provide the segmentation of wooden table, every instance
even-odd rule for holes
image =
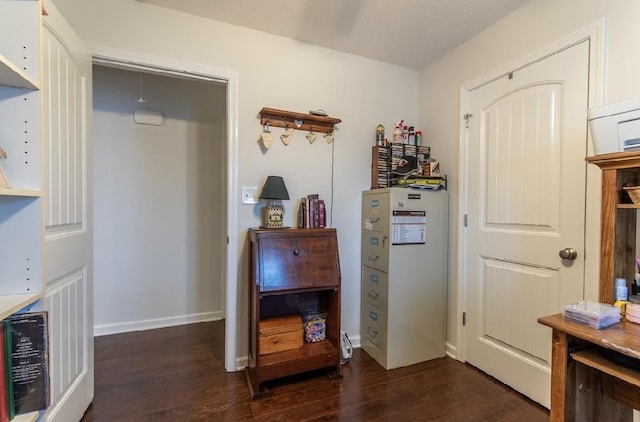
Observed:
[[[601,330],[595,329],[565,320],[560,314],[538,318],[538,322],[553,329],[552,350],[551,396],[550,421],[633,421],[633,409],[640,409],[640,371],[615,363],[611,360],[603,357],[603,353],[619,352],[625,357],[631,357],[630,361],[636,368],[640,368],[640,325],[624,321]]]

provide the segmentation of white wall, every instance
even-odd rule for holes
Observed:
[[[142,96],[147,103],[137,103],[140,94],[139,73],[98,66],[93,66],[94,114],[94,314],[96,335],[178,324],[187,322],[222,318],[222,287],[224,274],[225,198],[226,188],[224,179],[225,153],[224,121],[226,88],[224,84],[189,81],[148,74],[142,74]],[[139,108],[162,111],[166,122],[161,126],[134,124],[133,113]]]
[[[370,187],[370,147],[373,143],[375,127],[379,122],[390,128],[395,120],[403,119],[418,125],[419,72],[403,68],[165,9],[131,0],[54,0],[56,4],[84,41],[91,44],[208,66],[219,67],[236,71],[238,75],[238,186],[261,186],[267,176],[273,174],[283,176],[292,199],[316,192],[328,201],[331,197],[331,177],[332,147],[320,137],[312,146],[305,140],[303,132],[298,132],[288,147],[279,142],[280,129],[274,129],[275,143],[266,154],[261,151],[257,142],[261,128],[258,119],[258,111],[265,106],[301,112],[319,108],[342,120],[335,135],[335,173],[333,225],[338,231],[343,289],[342,326],[352,337],[359,334],[360,274],[360,192]],[[238,206],[238,224],[228,235],[237,241],[240,260],[238,264],[238,350],[240,355],[246,354],[247,283],[246,228],[259,226],[259,206]],[[294,224],[296,200],[285,201],[285,224]]]
[[[460,310],[457,306],[459,283],[457,250],[458,246],[458,219],[459,129],[461,114],[459,99],[461,86],[542,48],[601,19],[606,17],[606,73],[604,83],[605,103],[640,95],[640,79],[637,75],[640,68],[640,57],[635,40],[640,39],[640,2],[632,0],[584,0],[579,2],[572,0],[534,0],[421,71],[420,106],[420,115],[425,137],[437,152],[443,168],[450,174],[451,198],[450,219],[453,223],[450,230],[450,278],[448,309],[448,340],[455,353]],[[588,206],[588,221],[596,222],[587,226],[587,238],[597,238],[599,231],[598,217],[599,211],[599,202],[593,200]],[[597,299],[597,262],[595,266],[589,263],[585,290],[587,298],[593,300]],[[595,250],[587,251],[587,257],[596,258],[599,252]],[[597,184],[597,180],[591,178],[590,183]]]

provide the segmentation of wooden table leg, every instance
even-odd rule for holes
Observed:
[[[560,332],[554,329],[552,337],[552,362],[551,385],[551,397],[550,422],[575,421],[575,402],[576,398],[575,371],[575,364],[570,362],[569,349],[569,337],[566,333]]]

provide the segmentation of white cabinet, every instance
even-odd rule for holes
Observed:
[[[0,146],[7,152],[8,158],[0,162],[12,188],[0,188],[0,320],[40,298],[43,290],[43,251],[42,154],[40,72],[41,1],[0,1]]]
[[[385,368],[391,369],[445,356],[446,330],[448,211],[448,194],[443,191],[418,191],[406,188],[387,188],[363,191],[362,204],[361,341],[362,348]]]
[[[0,163],[12,188],[0,188],[0,320],[28,306],[37,309],[41,308],[44,285],[43,278],[43,238],[42,155],[41,100],[40,84],[41,74],[41,2],[36,0],[2,0],[0,4],[0,145],[7,153],[8,158]],[[38,413],[16,416],[15,421],[35,420]]]

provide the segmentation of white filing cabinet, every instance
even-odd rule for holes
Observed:
[[[362,278],[361,293],[361,347],[384,367],[390,369],[409,365],[445,355],[446,329],[448,209],[448,194],[444,191],[413,190],[408,188],[387,188],[364,191],[362,201]]]

